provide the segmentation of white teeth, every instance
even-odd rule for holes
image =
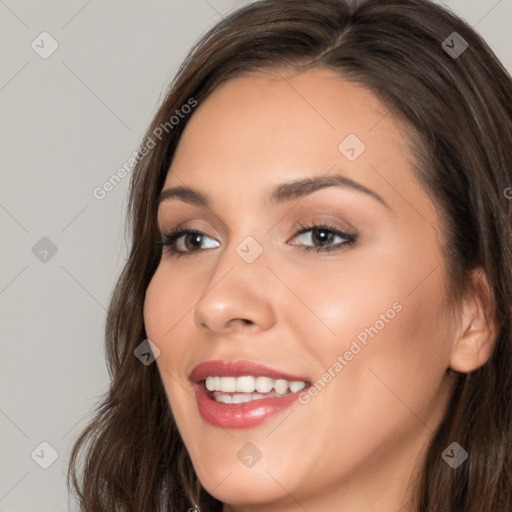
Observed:
[[[304,388],[305,388],[306,384],[305,382],[301,381],[292,381],[289,386],[292,393],[294,393]]]
[[[261,377],[256,377],[255,386],[256,384],[256,390],[261,393],[265,393],[271,391],[273,387],[273,379],[269,377],[259,376]]]
[[[248,402],[252,400],[251,394],[245,393],[237,393],[232,396],[232,401],[231,403],[235,404]]]
[[[220,391],[216,391],[212,392],[212,398],[218,402],[229,404],[236,404],[248,402],[261,399],[281,397],[284,395],[278,393],[278,392],[274,390],[268,393],[260,393],[256,392],[250,393],[241,393],[225,394]]]
[[[221,402],[227,404],[231,404],[232,402],[232,397],[229,395],[221,395],[216,397],[216,401]]]
[[[281,379],[279,379],[275,381],[274,388],[278,393],[283,394],[287,393],[289,386],[289,384],[287,380]]]
[[[221,377],[220,380],[220,390],[226,392],[235,392],[236,390],[236,380],[238,380],[234,377]]]
[[[243,377],[238,377],[236,380],[236,391],[239,392],[244,392],[249,393],[253,392],[256,388],[255,381],[255,377],[251,376],[241,376]]]
[[[224,398],[222,399],[223,403],[241,403],[250,399],[255,399],[255,394],[260,393],[269,393],[274,389],[278,396],[296,392],[306,387],[306,382],[300,381],[289,381],[285,379],[275,379],[265,376],[241,376],[237,377],[229,376],[208,376],[205,381],[206,388],[210,391],[220,391],[226,393],[237,393],[236,402],[226,402]]]
[[[206,388],[210,391],[212,391],[216,389],[215,382],[216,377],[212,377],[210,376],[206,378],[205,384]]]

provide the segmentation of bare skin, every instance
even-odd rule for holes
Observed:
[[[165,252],[146,293],[145,316],[147,335],[162,350],[157,362],[176,421],[203,486],[233,512],[361,512],[413,512],[412,489],[426,446],[445,412],[453,382],[447,370],[470,371],[484,363],[490,354],[492,336],[478,297],[469,296],[458,317],[445,292],[446,266],[441,251],[441,230],[435,206],[412,172],[406,129],[370,91],[329,71],[316,69],[300,74],[263,74],[233,79],[222,85],[197,109],[184,131],[163,189],[186,185],[209,197],[210,209],[173,199],[161,203],[157,222],[163,234],[180,224],[205,234],[197,247],[185,235],[174,246],[185,254]],[[307,376],[312,384],[330,370],[331,380],[306,403],[297,402],[288,410],[250,429],[221,429],[201,419],[188,375],[197,363],[210,359],[237,359],[257,362],[288,373]],[[340,175],[373,191],[369,193],[350,187],[326,187],[279,204],[269,204],[270,193],[277,185],[300,179]],[[264,250],[251,264],[243,260],[235,249],[250,235]],[[243,465],[236,455],[250,441],[263,455],[251,469]],[[298,235],[303,226],[326,225],[354,236],[355,242],[318,228]],[[373,325],[374,329],[358,352],[352,342]],[[339,145],[351,133],[366,145],[361,153],[356,138],[340,150]],[[345,363],[340,371],[333,368],[340,355]],[[327,245],[335,250],[316,252]]]

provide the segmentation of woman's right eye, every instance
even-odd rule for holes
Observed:
[[[193,252],[203,249],[212,249],[220,246],[220,243],[200,231],[178,229],[166,234],[163,234],[160,243],[162,246],[167,248],[167,252],[171,254],[181,254]],[[207,246],[202,246],[206,238],[212,241]]]

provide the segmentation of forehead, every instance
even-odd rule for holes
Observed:
[[[347,81],[337,73],[323,69],[312,69],[303,73],[280,71],[241,76],[227,81],[215,90],[196,110],[186,126],[179,143],[164,187],[185,185],[208,189],[208,194],[225,200],[230,191],[243,189],[247,193],[261,193],[286,180],[325,174],[332,171],[365,185],[386,188],[386,181],[399,183],[403,189],[408,180],[413,188],[419,185],[410,172],[410,152],[404,126],[373,93],[360,84]],[[405,194],[418,192],[404,189]]]

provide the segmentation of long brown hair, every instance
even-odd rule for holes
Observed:
[[[476,31],[446,9],[427,0],[263,0],[248,5],[222,20],[199,41],[182,65],[142,142],[147,148],[149,139],[157,143],[138,161],[132,176],[128,213],[132,241],[130,254],[111,298],[106,327],[106,347],[111,386],[90,423],[73,446],[67,484],[77,495],[84,512],[186,511],[196,502],[203,511],[220,511],[223,505],[202,488],[176,427],[156,365],[144,366],[134,355],[134,350],[146,337],[143,319],[144,294],[161,257],[157,224],[157,201],[180,137],[192,114],[182,106],[203,102],[218,85],[241,74],[263,70],[327,68],[367,87],[399,118],[410,126],[417,174],[434,201],[443,222],[444,252],[450,271],[452,296],[459,297],[469,284],[469,271],[479,266],[486,272],[491,287],[499,332],[492,357],[484,366],[466,375],[458,375],[449,407],[429,446],[417,492],[419,512],[510,512],[512,508],[512,327],[511,319],[512,259],[511,194],[505,193],[512,185],[512,78]],[[470,454],[466,462],[454,471],[440,455],[455,440]],[[464,49],[464,40],[468,47],[457,56],[449,48]],[[182,115],[171,121],[178,109]]]

